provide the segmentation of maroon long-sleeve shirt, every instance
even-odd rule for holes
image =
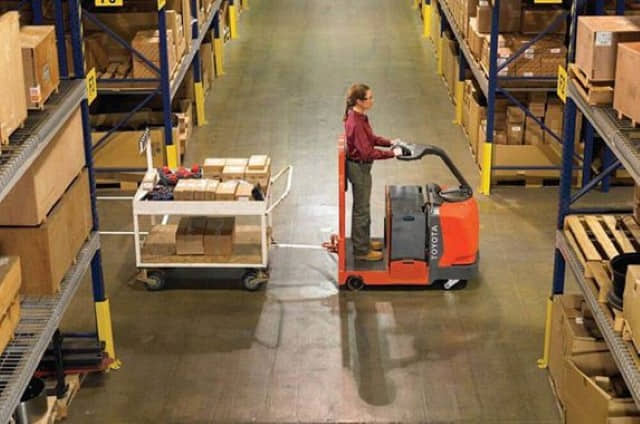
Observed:
[[[375,146],[390,147],[392,142],[384,137],[376,136],[371,129],[367,115],[359,113],[353,110],[349,110],[347,118],[344,124],[347,144],[347,158],[352,160],[368,162],[372,162],[373,160],[394,158],[393,152],[376,149]]]

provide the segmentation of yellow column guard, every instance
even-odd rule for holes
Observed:
[[[491,177],[492,155],[492,143],[484,142],[483,149],[482,169],[481,176],[481,184],[480,191],[482,194],[489,195],[491,187]]]
[[[229,17],[229,21],[230,35],[231,39],[236,39],[237,37],[237,15],[236,6],[231,4],[228,8]]]
[[[196,82],[194,85],[194,89],[196,106],[197,126],[202,126],[207,124],[205,113],[204,95],[203,82]]]
[[[224,75],[223,62],[223,56],[224,52],[223,45],[223,40],[220,38],[215,38],[213,44],[214,49],[215,69],[216,76],[220,76]]]
[[[539,368],[548,368],[549,358],[550,343],[551,331],[552,311],[553,301],[551,296],[547,301],[546,317],[545,322],[545,332],[543,352],[543,357],[536,362]]]
[[[105,350],[107,353],[114,361],[109,367],[111,369],[120,369],[121,363],[116,357],[110,312],[109,300],[106,299],[100,302],[95,302],[96,319],[99,339],[105,343]]]

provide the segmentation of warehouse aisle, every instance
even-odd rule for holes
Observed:
[[[120,371],[89,379],[73,403],[69,423],[341,422],[382,422],[555,423],[561,421],[545,373],[535,366],[542,349],[545,300],[551,281],[557,190],[551,189],[500,188],[490,199],[481,197],[481,277],[459,292],[380,290],[338,294],[335,285],[335,259],[318,250],[274,250],[272,280],[266,290],[252,294],[242,291],[233,274],[176,274],[170,290],[150,294],[132,280],[135,270],[131,240],[104,239],[104,259],[118,353],[124,365]],[[187,164],[211,156],[245,156],[255,153],[270,153],[276,169],[291,163],[295,168],[294,189],[274,219],[275,240],[290,243],[321,244],[336,228],[336,139],[341,130],[344,91],[352,81],[365,81],[374,88],[376,105],[370,116],[378,134],[445,147],[475,188],[479,177],[461,129],[452,125],[453,111],[445,87],[435,73],[431,43],[420,38],[419,20],[407,1],[387,0],[251,0],[251,10],[240,17],[240,38],[226,48],[226,76],[217,80],[207,102],[208,126],[199,129],[188,148]],[[382,234],[384,184],[453,181],[435,159],[411,164],[389,161],[374,165],[374,233]],[[109,229],[128,228],[131,213],[125,205],[101,204],[102,226]],[[88,287],[67,315],[65,328],[86,328],[94,312],[85,310]]]

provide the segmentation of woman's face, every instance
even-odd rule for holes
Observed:
[[[361,100],[358,100],[358,105],[365,111],[371,109],[374,103],[373,93],[372,90],[368,90],[366,94],[365,99]]]

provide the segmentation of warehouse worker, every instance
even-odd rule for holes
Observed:
[[[370,240],[370,198],[372,187],[371,167],[374,160],[393,158],[402,154],[402,149],[387,139],[374,134],[368,120],[367,112],[374,104],[372,89],[364,84],[353,84],[347,92],[345,114],[343,119],[345,128],[347,167],[347,178],[351,183],[353,191],[352,226],[352,241],[356,260],[373,261],[383,260],[383,242]],[[389,151],[379,150],[376,146],[393,148]]]

